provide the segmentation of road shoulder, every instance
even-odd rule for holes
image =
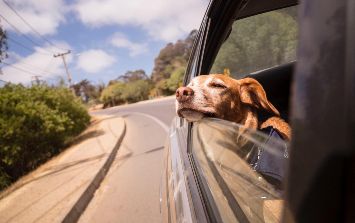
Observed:
[[[15,184],[0,201],[0,220],[6,222],[61,222],[66,219],[67,222],[71,222],[83,211],[108,170],[110,163],[118,149],[125,132],[125,122],[123,118],[112,116],[101,117],[95,128],[90,130],[88,136],[66,150],[61,154],[51,160]]]

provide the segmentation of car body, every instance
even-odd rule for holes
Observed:
[[[280,36],[290,36],[283,52],[288,52],[292,48],[290,55],[283,54],[284,60],[275,59],[261,66],[254,66],[239,70],[239,74],[245,72],[242,76],[250,76],[258,80],[263,86],[270,100],[280,112],[284,119],[290,121],[293,129],[291,144],[257,131],[251,131],[243,137],[253,144],[247,151],[257,148],[268,152],[281,161],[282,167],[279,173],[281,184],[276,183],[260,172],[247,161],[244,148],[237,145],[236,136],[242,128],[238,124],[216,119],[205,119],[197,123],[189,123],[182,118],[176,117],[171,126],[165,150],[161,189],[161,210],[164,222],[306,222],[351,221],[354,194],[353,190],[355,175],[354,154],[355,142],[350,135],[354,135],[355,104],[353,99],[355,95],[355,66],[353,62],[355,51],[355,44],[351,40],[355,39],[355,21],[354,4],[349,0],[333,1],[307,0],[296,6],[299,1],[212,0],[204,17],[195,42],[185,76],[184,85],[188,84],[192,78],[215,70],[216,61],[228,60],[228,49],[223,49],[229,40],[235,36],[233,29],[248,30],[252,25],[251,21],[275,20],[285,22],[288,18],[278,17],[285,15],[293,17],[289,23],[280,23],[278,30],[269,32],[271,37],[265,41],[273,47],[260,50],[267,61],[267,52],[275,48],[272,41],[281,44],[283,40],[274,35],[277,31],[292,30],[286,26],[297,20],[296,28],[299,34],[281,32]],[[278,13],[255,19],[251,17],[277,12]],[[242,21],[240,25],[234,25],[235,21]],[[254,55],[249,58],[257,58],[261,55]],[[255,36],[261,34],[255,30]]]

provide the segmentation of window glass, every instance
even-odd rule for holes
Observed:
[[[217,211],[216,215],[224,222],[280,222],[283,205],[282,195],[283,191],[283,183],[288,160],[288,146],[274,130],[261,132],[254,130],[249,130],[238,124],[218,119],[205,119],[192,125],[192,135],[191,151],[196,162],[197,172],[201,175],[200,179],[203,190],[206,194],[205,198]],[[297,34],[297,7],[291,7],[257,15],[234,22],[231,33],[220,49],[215,60],[210,73],[226,73],[235,78],[241,78],[251,73],[291,62],[296,60]],[[278,98],[274,94],[272,98]]]
[[[222,46],[218,54],[212,67],[211,73],[229,73],[236,78],[240,78],[252,72],[261,70],[296,60],[297,33],[298,29],[297,22],[297,10],[296,6],[261,14],[236,21],[233,25],[232,30],[228,38]]]
[[[202,185],[209,194],[209,202],[214,203],[223,222],[246,222],[246,220],[252,222],[279,222],[282,210],[283,203],[282,198],[283,180],[288,157],[288,145],[276,135],[272,133],[264,134],[258,131],[247,130],[240,125],[227,121],[216,119],[203,119],[202,121],[195,123],[192,129],[192,152],[197,164],[198,172],[202,175],[201,179],[203,179]]]

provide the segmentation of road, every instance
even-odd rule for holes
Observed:
[[[122,115],[127,113],[138,112],[146,114],[157,118],[162,121],[165,125],[170,126],[172,119],[175,115],[175,97],[168,97],[166,98],[149,101],[145,101],[129,105],[122,106],[118,106],[106,109],[93,112],[90,114],[97,115]]]
[[[92,114],[123,116],[126,122],[126,133],[115,160],[100,187],[96,192],[94,197],[78,222],[161,222],[159,198],[159,192],[163,162],[163,148],[167,135],[169,126],[175,114],[174,98],[170,98],[149,102],[137,103],[132,105],[124,106],[120,106],[95,112]]]

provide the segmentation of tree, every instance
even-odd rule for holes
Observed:
[[[183,67],[179,67],[181,68],[176,69],[172,74],[168,80],[167,78],[166,85],[167,89],[169,90],[171,94],[175,92],[177,88],[179,88],[181,85],[182,87],[183,77],[185,73],[185,68]]]
[[[125,83],[124,83],[117,81],[116,82],[109,85],[105,88],[103,90],[101,93],[100,99],[104,104],[104,108],[111,106],[114,106],[122,104],[127,102],[122,98],[122,95],[125,90]]]
[[[175,92],[178,87],[181,86],[186,67],[191,51],[192,46],[196,36],[197,36],[197,31],[193,30],[185,40],[179,40],[175,43],[168,43],[160,52],[156,59],[151,78],[147,76],[144,70],[140,69],[132,71],[127,71],[126,73],[115,80],[111,80],[106,88],[102,92],[101,99],[104,103],[104,107],[118,105],[124,103],[131,103],[147,99],[150,97],[156,97],[164,95],[170,95]]]
[[[150,91],[150,97],[158,97],[164,95],[170,95],[171,93],[171,92],[168,88],[167,84],[167,80],[166,79],[162,79],[154,84],[154,88]]]
[[[128,71],[123,75],[118,78],[118,80],[121,80],[126,83],[135,81],[140,80],[145,80],[149,79],[144,70],[140,69],[133,71]]]
[[[99,86],[97,86],[93,85],[89,80],[85,79],[83,81],[82,79],[79,83],[75,84],[72,86],[76,95],[79,97],[82,97],[83,101],[87,103],[90,100],[95,100],[99,98],[102,90],[101,88],[101,91]],[[100,87],[102,88],[102,86]]]
[[[233,30],[227,40],[222,47],[217,56],[212,68],[212,73],[223,73],[224,69],[229,69],[232,75],[239,78],[248,73],[280,64],[295,58],[295,50],[297,43],[297,23],[295,19],[295,10],[283,9],[282,10],[270,12],[251,17],[238,21],[233,24]]]
[[[7,41],[7,35],[6,31],[1,27],[3,26],[0,26],[0,63],[6,58],[8,57],[7,52],[8,48]]]
[[[171,74],[177,69],[181,67],[186,67],[194,40],[197,34],[197,30],[193,30],[190,34],[185,40],[178,40],[175,44],[169,43],[160,51],[158,56],[155,60],[153,71],[151,76],[153,83],[157,83],[162,80],[170,78]]]
[[[120,105],[120,104],[137,102],[143,100],[147,100],[152,86],[149,80],[137,80],[131,82],[125,83],[119,81],[106,87],[102,92],[100,100],[104,103],[104,107]]]
[[[146,80],[137,80],[126,84],[124,90],[122,94],[122,99],[126,101],[127,102],[132,103],[148,99],[150,90],[151,90],[151,86],[149,82]]]

